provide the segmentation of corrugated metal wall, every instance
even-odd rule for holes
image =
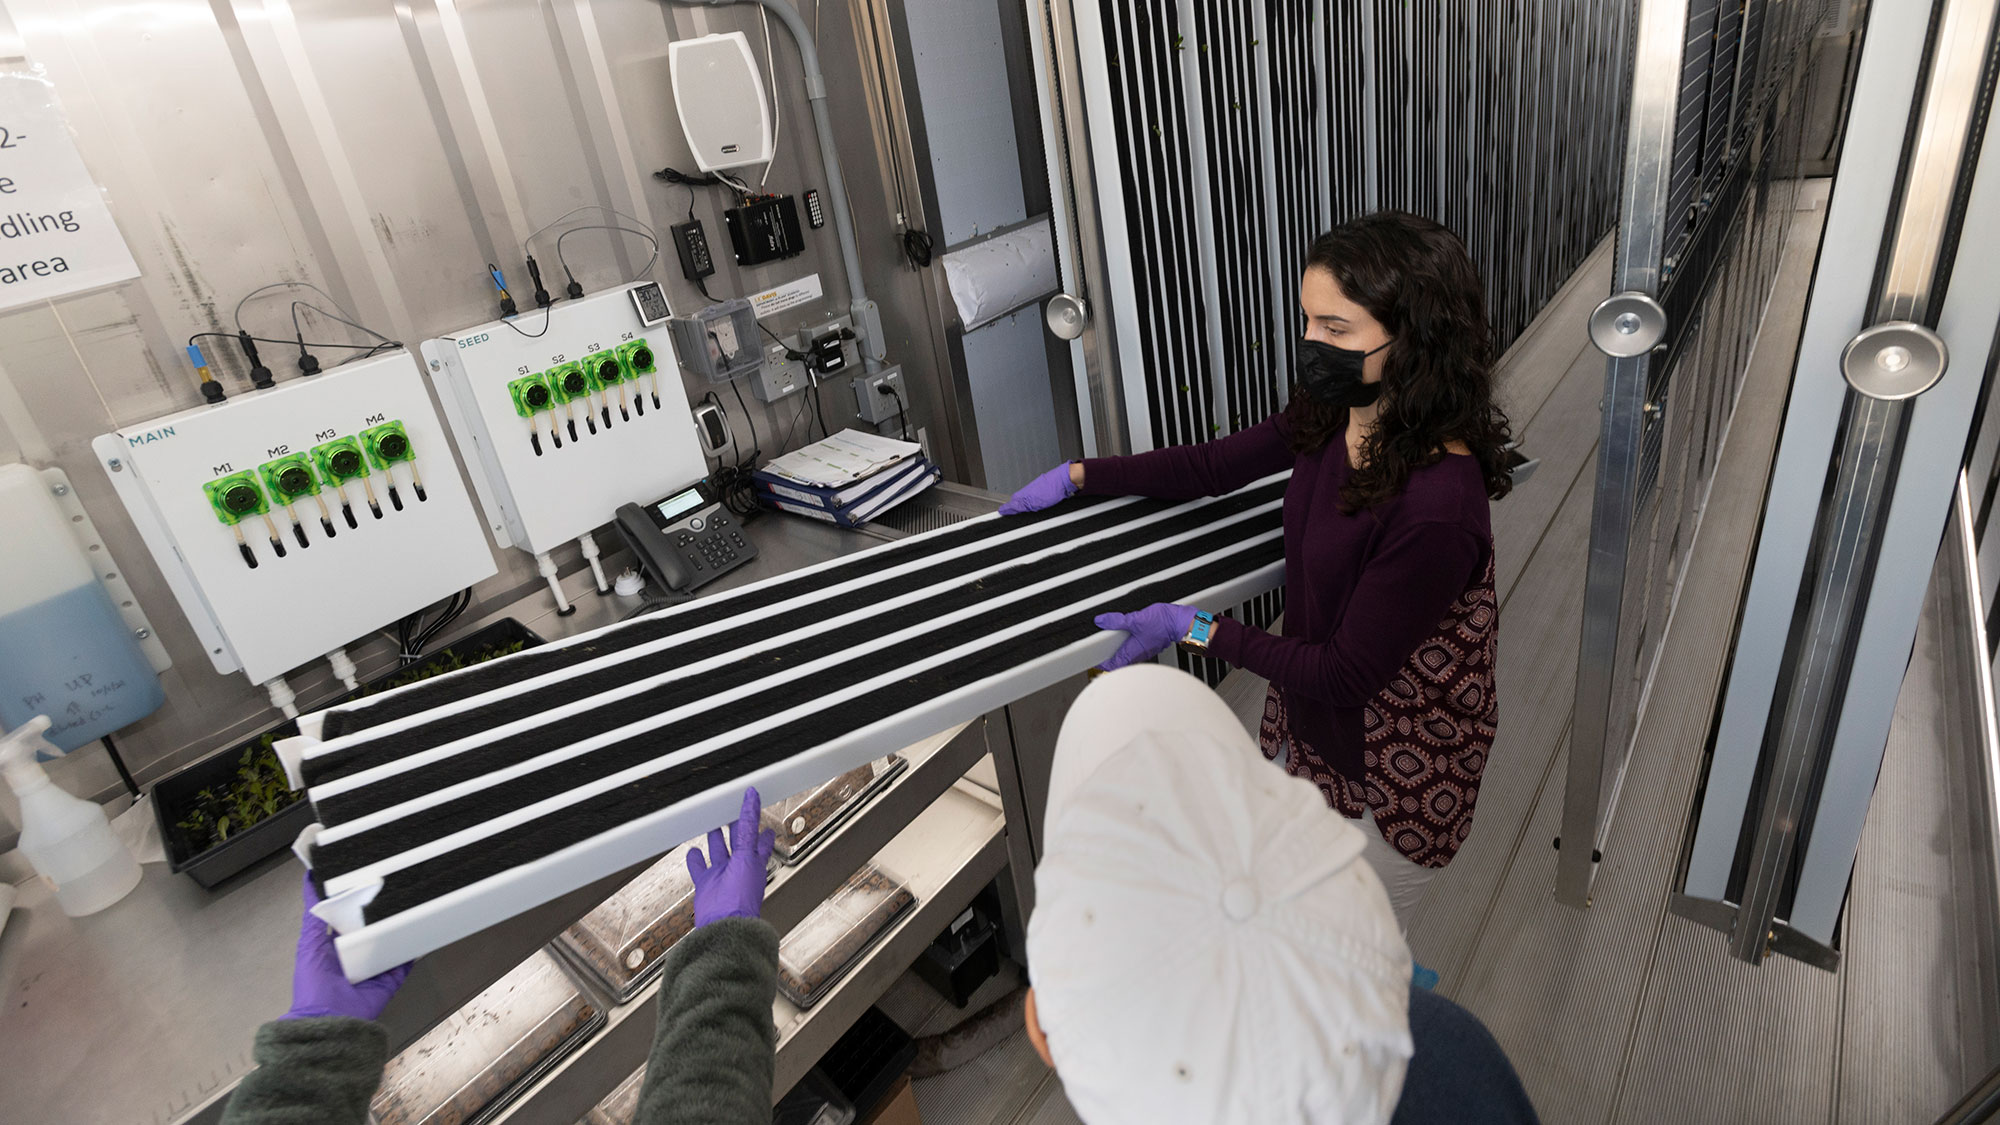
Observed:
[[[579,204],[617,207],[661,229],[692,212],[705,221],[721,272],[708,283],[717,297],[753,292],[816,271],[827,298],[770,323],[847,309],[832,226],[808,234],[805,256],[738,271],[726,250],[719,193],[667,185],[650,174],[665,165],[694,170],[675,113],[666,57],[670,41],[715,31],[744,30],[763,63],[764,33],[754,6],[688,11],[653,0],[417,0],[395,5],[328,0],[166,0],[131,6],[107,0],[0,0],[0,57],[23,55],[51,78],[79,146],[144,274],[137,281],[0,315],[0,458],[65,468],[174,657],[165,710],[121,735],[121,746],[141,776],[271,720],[263,693],[238,676],[216,676],[86,446],[93,435],[201,402],[181,342],[193,332],[235,328],[230,311],[250,289],[280,279],[318,283],[382,332],[411,343],[497,314],[484,263],[499,262],[528,308],[522,245],[532,231]],[[769,190],[795,193],[826,184],[811,133],[796,48],[773,20],[771,54],[782,123]],[[845,6],[828,4],[820,32],[836,111],[864,150],[873,143]],[[586,231],[564,245],[581,283],[596,292],[643,267],[647,250]],[[863,246],[892,245],[893,221],[874,167],[848,168]],[[530,592],[539,580],[525,554],[501,551],[502,575],[481,585],[474,611]],[[892,265],[869,273],[896,348],[908,337]],[[677,310],[703,301],[674,267],[655,268]],[[209,351],[230,392],[248,388],[245,366],[232,350]],[[284,301],[245,309],[252,331],[290,327]],[[117,784],[101,754],[68,765],[91,771],[77,785],[95,791]],[[303,705],[332,694],[331,680],[318,670],[294,678]],[[752,399],[758,432],[770,442],[797,410],[767,411]],[[391,646],[382,640],[353,649],[366,675],[387,665]],[[562,288],[551,233],[533,242],[554,292]],[[827,420],[835,429],[853,416],[841,387],[827,388]],[[913,413],[934,403],[920,369],[910,374]],[[265,360],[287,378],[292,360],[266,347]]]

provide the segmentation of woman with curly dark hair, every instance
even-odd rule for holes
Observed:
[[[1353,219],[1314,241],[1298,293],[1306,329],[1289,406],[1257,426],[1206,444],[1065,464],[1036,479],[1011,498],[1003,514],[1038,510],[1079,492],[1184,499],[1226,493],[1274,473],[1291,470],[1283,508],[1288,602],[1281,637],[1190,606],[1164,605],[1099,617],[1098,625],[1130,634],[1106,668],[1146,660],[1177,642],[1267,679],[1260,735],[1264,752],[1294,775],[1313,781],[1339,813],[1372,822],[1369,856],[1405,926],[1425,886],[1465,840],[1497,717],[1493,672],[1497,624],[1489,502],[1507,494],[1508,421],[1495,403],[1483,287],[1461,240],[1435,222],[1408,213],[1384,212]]]

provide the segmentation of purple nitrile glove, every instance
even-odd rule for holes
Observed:
[[[690,850],[687,857],[688,870],[695,886],[693,900],[695,925],[699,927],[727,917],[759,918],[766,884],[767,865],[776,839],[772,830],[761,830],[761,797],[754,787],[746,790],[739,818],[731,827],[729,844],[725,845],[723,828],[710,831],[706,858],[698,847]]]
[[[295,959],[292,1008],[279,1019],[327,1017],[347,1017],[364,1020],[376,1020],[410,972],[409,962],[357,983],[348,982],[337,957],[333,935],[327,924],[311,913],[311,907],[321,900],[309,872],[304,879],[303,897],[305,905]]]
[[[1198,609],[1192,606],[1163,603],[1156,603],[1134,613],[1109,613],[1097,615],[1093,622],[1101,629],[1126,632],[1130,635],[1113,656],[1098,667],[1108,671],[1149,659],[1187,636]]]
[[[1078,489],[1070,474],[1070,461],[1043,473],[1014,493],[998,511],[1003,516],[1024,514],[1052,507],[1076,493]]]

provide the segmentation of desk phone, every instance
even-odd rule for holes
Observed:
[[[667,588],[679,591],[691,591],[756,558],[756,547],[744,536],[735,518],[725,510],[705,480],[661,500],[644,505],[629,502],[618,507],[615,521],[619,532],[647,574]]]

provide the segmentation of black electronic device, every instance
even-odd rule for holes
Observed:
[[[739,265],[752,265],[796,256],[803,252],[803,240],[795,201],[790,195],[779,195],[754,201],[726,211],[724,215],[736,261]]]
[[[669,230],[686,279],[697,281],[714,274],[716,269],[703,227],[698,219],[671,226]]]
[[[672,315],[661,286],[655,282],[647,282],[629,291],[636,310],[642,322],[650,328],[669,320]]]
[[[825,224],[825,217],[820,194],[817,189],[808,189],[803,194],[807,215],[808,225],[814,229],[822,229]]]
[[[645,572],[667,589],[682,591],[694,590],[756,558],[756,550],[705,480],[658,501],[647,504],[624,503],[616,511],[615,526]]]
[[[829,375],[845,368],[846,362],[842,332],[831,331],[811,340],[807,354],[809,366],[819,375]]]

